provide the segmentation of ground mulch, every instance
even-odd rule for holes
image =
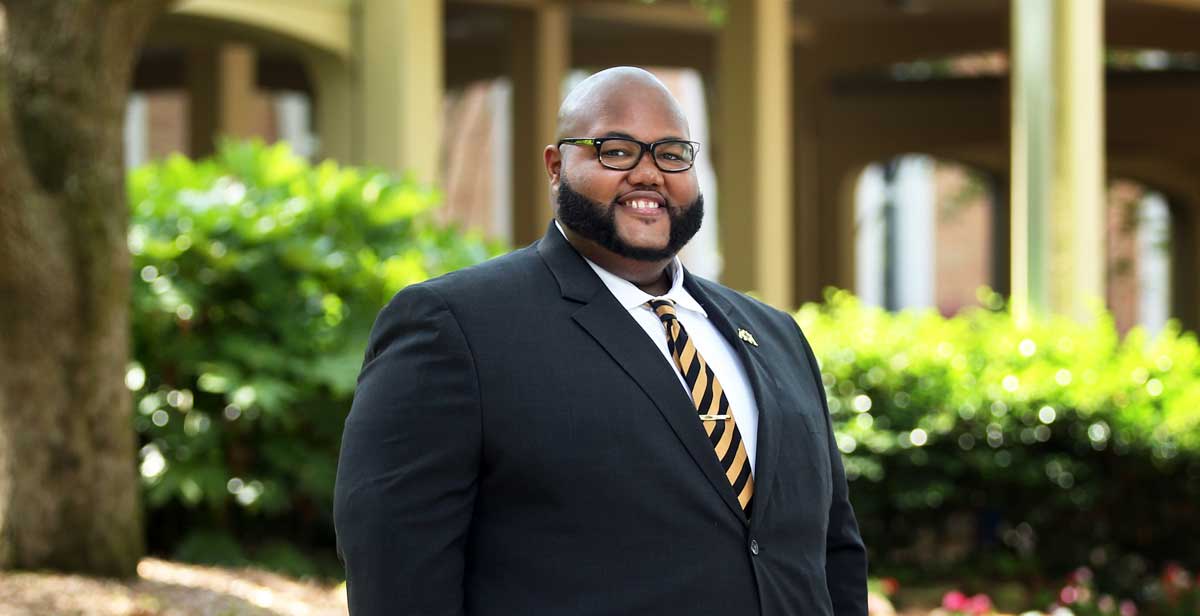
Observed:
[[[344,587],[297,580],[259,569],[209,567],[145,558],[137,566],[138,577],[125,580],[114,580],[56,573],[24,572],[0,572],[0,616],[347,616],[348,612]],[[912,608],[894,612],[886,599],[872,595],[872,616],[926,616],[940,614],[940,610]]]
[[[138,565],[136,578],[125,580],[111,580],[55,573],[23,572],[0,572],[0,616],[346,616],[347,610],[344,588],[294,580],[280,575],[253,568],[236,569],[190,565],[146,557]]]

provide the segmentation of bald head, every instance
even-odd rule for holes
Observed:
[[[686,132],[688,127],[687,119],[675,98],[661,81],[652,74],[642,69],[633,67],[615,67],[598,72],[588,77],[571,90],[560,107],[557,119],[557,138],[563,138],[584,136],[582,131],[599,117],[614,118],[642,110],[666,113]]]

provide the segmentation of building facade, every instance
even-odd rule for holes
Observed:
[[[138,65],[132,109],[131,162],[177,150],[196,156],[211,152],[216,134],[290,140],[305,155],[381,167],[445,186],[452,211],[521,245],[539,237],[550,214],[539,151],[554,138],[554,114],[573,73],[624,64],[654,68],[698,110],[714,172],[707,188],[719,205],[706,271],[783,307],[818,299],[827,285],[854,289],[888,307],[965,305],[977,283],[1069,313],[1075,297],[1101,296],[1127,325],[1176,318],[1190,329],[1199,325],[1200,139],[1200,83],[1200,0],[1062,0],[1043,16],[1030,0],[868,0],[710,0],[255,0],[185,0],[156,25]],[[961,199],[977,204],[950,221],[943,211]]]

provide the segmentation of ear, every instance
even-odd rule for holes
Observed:
[[[561,180],[562,158],[562,154],[560,148],[555,145],[547,145],[543,152],[545,168],[552,188],[556,191]]]

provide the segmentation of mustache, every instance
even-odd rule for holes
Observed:
[[[606,205],[602,202],[592,200],[577,192],[565,180],[561,183],[557,196],[557,207],[556,217],[563,225],[592,240],[614,253],[637,260],[654,261],[671,258],[694,236],[701,226],[704,215],[703,194],[698,194],[695,201],[687,205],[671,205],[663,195],[655,190],[642,191],[648,193],[652,192],[662,198],[666,213],[671,222],[667,246],[660,248],[651,248],[629,245],[619,235],[615,222],[619,197]]]

